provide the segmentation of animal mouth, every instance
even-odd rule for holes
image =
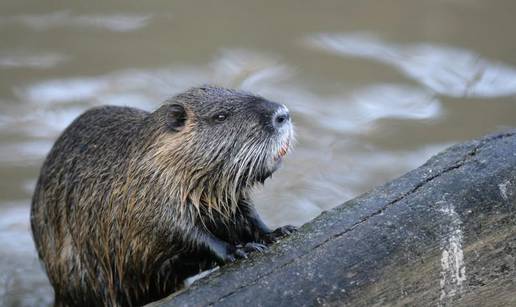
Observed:
[[[257,180],[263,184],[266,179],[272,176],[273,173],[281,166],[284,155],[285,156],[288,154],[290,149],[292,140],[291,139],[291,134],[283,138],[282,144],[278,150],[273,154],[273,158],[267,162],[264,168],[262,173],[261,171],[257,176]]]
[[[281,147],[278,151],[276,156],[274,160],[277,161],[283,158],[288,152],[289,146],[290,146],[290,142],[288,139]]]

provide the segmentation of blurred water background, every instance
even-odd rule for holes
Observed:
[[[52,303],[52,292],[38,262],[29,229],[30,199],[42,161],[59,133],[79,114],[90,107],[107,104],[132,106],[152,111],[165,99],[191,86],[211,83],[248,90],[285,104],[290,108],[297,130],[297,146],[282,168],[255,196],[259,211],[272,226],[290,223],[300,225],[327,209],[418,166],[431,156],[451,144],[515,125],[516,113],[516,42],[512,32],[516,27],[516,2],[511,0],[297,1],[136,1],[92,1],[4,0],[0,3],[0,306],[44,306]]]

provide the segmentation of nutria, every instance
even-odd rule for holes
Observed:
[[[269,177],[278,167],[289,148],[293,133],[288,111],[284,106],[245,92],[209,86],[191,89],[170,99],[152,113],[128,107],[105,106],[89,110],[72,122],[57,140],[43,164],[32,201],[31,226],[37,249],[55,292],[55,306],[138,306],[161,298],[182,287],[184,279],[201,271],[245,256],[250,251],[259,250],[294,229],[289,225],[272,232],[260,219],[250,199],[251,188]]]

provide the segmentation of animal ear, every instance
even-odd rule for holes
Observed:
[[[169,106],[167,117],[167,123],[169,128],[174,131],[180,131],[184,128],[187,117],[186,111],[182,105],[176,104],[174,104]]]

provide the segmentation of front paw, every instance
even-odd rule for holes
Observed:
[[[261,253],[267,250],[269,248],[265,245],[260,243],[254,242],[248,242],[250,243],[246,243],[246,245],[242,248],[248,253],[255,252],[259,252]]]
[[[263,244],[254,242],[250,242],[243,245],[240,244],[233,247],[231,247],[230,251],[227,253],[225,261],[226,263],[235,261],[238,259],[244,259],[248,258],[248,254],[256,251],[257,252],[262,252],[266,250],[267,246]]]
[[[280,238],[288,235],[293,233],[297,231],[297,227],[290,225],[285,225],[274,230],[273,233],[277,238]]]
[[[264,240],[265,242],[269,244],[273,243],[277,241],[281,238],[293,233],[297,231],[297,227],[290,225],[287,225],[280,227],[269,233],[265,235]]]
[[[236,261],[238,259],[247,257],[247,254],[240,248],[231,244],[221,242],[217,242],[217,244],[212,244],[211,248],[214,258],[218,265],[222,266],[222,265]]]
[[[230,251],[226,254],[224,261],[224,263],[231,263],[237,260],[238,259],[243,259],[247,258],[247,254],[242,248],[237,246],[233,246]]]

